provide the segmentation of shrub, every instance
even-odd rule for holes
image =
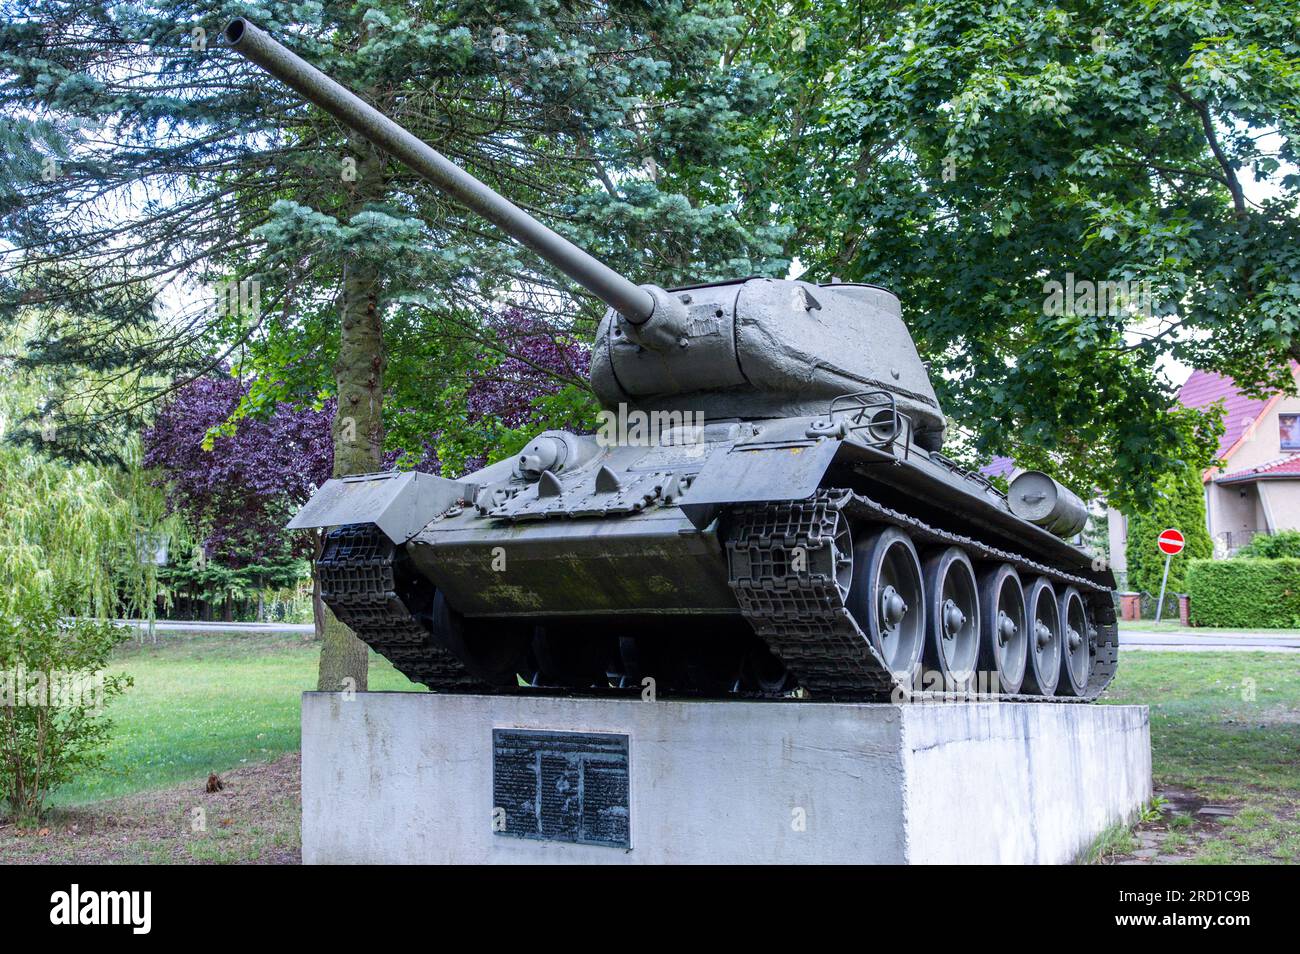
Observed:
[[[105,673],[112,648],[127,638],[128,630],[110,623],[90,620],[65,621],[50,601],[29,596],[10,612],[0,613],[0,792],[12,817],[24,826],[37,822],[53,789],[101,761],[112,723],[101,714],[104,707],[131,684],[130,677]]]
[[[1191,618],[1194,625],[1211,626],[1280,628],[1300,626],[1300,558],[1263,559],[1242,558],[1221,561],[1193,560],[1188,571]]]
[[[1160,532],[1171,527],[1181,530],[1187,540],[1184,550],[1170,560],[1168,584],[1169,594],[1187,592],[1186,571],[1191,559],[1212,557],[1213,544],[1206,527],[1203,485],[1198,470],[1191,468],[1165,477],[1156,484],[1156,495],[1152,506],[1148,511],[1129,515],[1126,551],[1128,585],[1135,590],[1159,595],[1166,558],[1155,545]]]
[[[1300,558],[1300,530],[1284,530],[1272,535],[1263,534],[1255,536],[1247,546],[1241,548],[1236,552],[1235,557],[1276,559],[1281,558]]]

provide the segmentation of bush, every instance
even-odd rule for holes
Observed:
[[[1239,549],[1234,555],[1235,557],[1276,559],[1281,558],[1300,558],[1300,530],[1284,530],[1272,535],[1261,534],[1254,537],[1248,545]]]
[[[65,621],[50,602],[29,596],[11,611],[0,613],[0,795],[6,803],[9,815],[24,826],[38,822],[50,793],[77,773],[100,763],[112,723],[101,714],[104,707],[131,684],[130,677],[105,673],[112,649],[128,637],[127,629],[104,622],[88,620]]]
[[[1203,626],[1276,628],[1300,627],[1300,559],[1244,559],[1192,561],[1188,571],[1188,584],[1191,600],[1190,610],[1193,624]]]
[[[1206,528],[1204,492],[1198,469],[1191,468],[1169,475],[1158,481],[1153,506],[1147,511],[1129,515],[1126,551],[1128,586],[1134,590],[1159,595],[1166,559],[1155,544],[1160,532],[1172,526],[1184,532],[1186,546],[1182,552],[1171,559],[1169,568],[1168,594],[1187,592],[1186,573],[1190,560],[1209,557],[1213,556],[1213,544]]]

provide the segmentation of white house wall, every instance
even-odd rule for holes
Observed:
[[[1257,484],[1263,503],[1274,522],[1270,530],[1300,529],[1300,480],[1264,480]]]

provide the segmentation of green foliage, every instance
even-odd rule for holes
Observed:
[[[1129,587],[1133,590],[1159,594],[1166,556],[1158,550],[1156,540],[1164,529],[1175,528],[1184,534],[1186,544],[1182,552],[1171,558],[1167,592],[1171,594],[1187,592],[1186,572],[1190,560],[1213,556],[1213,544],[1206,527],[1203,487],[1197,469],[1187,468],[1180,472],[1160,478],[1155,485],[1152,507],[1129,516],[1126,552]]]
[[[1300,530],[1285,530],[1271,535],[1261,534],[1254,537],[1250,543],[1236,551],[1234,557],[1271,559],[1284,558],[1300,558]]]
[[[268,594],[299,589],[312,576],[309,561],[294,555],[287,547],[278,547],[257,558],[246,548],[236,548],[225,562],[207,558],[201,545],[196,544],[187,551],[175,552],[167,565],[159,569],[159,579],[173,599],[182,598],[190,604],[197,602],[219,604],[228,599],[237,604],[256,598],[263,601]]]
[[[955,425],[969,434],[982,461],[1003,453],[1025,466],[1046,467],[1081,493],[1096,487],[1124,511],[1146,508],[1159,475],[1209,462],[1215,448],[1213,415],[1171,410],[1175,390],[1161,370],[1165,357],[1227,373],[1244,385],[1283,383],[1287,355],[1300,356],[1300,176],[1294,175],[1300,60],[1293,0],[1082,0],[1072,3],[857,0],[765,0],[755,5],[756,51],[782,79],[762,150],[752,150],[743,192],[793,227],[787,247],[815,277],[877,282],[898,292],[921,353],[934,362],[940,399]],[[1150,308],[1048,308],[1048,282],[1136,282]],[[1263,185],[1254,203],[1245,192],[1252,178]]]
[[[68,370],[50,401],[62,427],[81,425],[78,440],[58,448],[72,455],[108,443],[106,415],[87,415],[77,399],[86,386],[71,369],[100,368],[141,386],[116,410],[139,409],[175,377],[226,361],[257,381],[233,416],[264,414],[280,400],[308,405],[337,390],[342,271],[375,275],[387,364],[364,355],[362,380],[378,369],[385,406],[437,419],[443,392],[459,387],[485,346],[501,346],[502,336],[489,317],[510,299],[561,333],[588,339],[602,308],[534,256],[345,129],[216,41],[222,24],[235,13],[246,14],[313,64],[376,104],[470,172],[633,278],[667,285],[720,275],[785,272],[784,227],[771,224],[768,208],[742,201],[731,164],[749,150],[774,88],[765,70],[734,59],[747,25],[729,0],[591,3],[586,0],[509,0],[491,5],[409,0],[266,0],[255,5],[123,0],[108,14],[93,0],[12,0],[13,13],[0,24],[0,237],[19,253],[0,279],[0,319],[35,320],[28,364]],[[259,282],[259,311],[218,308],[213,284],[242,279]],[[400,432],[383,447],[420,456],[420,443]],[[464,415],[416,435],[453,431]],[[479,454],[470,446],[448,450],[463,460]]]
[[[160,591],[155,564],[140,559],[140,534],[161,534],[175,540],[185,533],[178,520],[165,517],[163,497],[140,465],[139,440],[126,440],[117,451],[125,466],[85,463],[70,465],[51,454],[10,443],[15,425],[40,406],[42,387],[37,375],[16,375],[0,382],[0,613],[11,612],[27,598],[50,599],[64,614],[106,617],[126,613],[151,617]],[[53,449],[70,438],[53,423],[44,432],[45,445]],[[4,338],[5,346],[14,347],[13,338]]]
[[[596,426],[596,415],[599,409],[594,397],[587,389],[569,385],[553,394],[540,396],[530,402],[535,414],[534,422],[522,428],[507,428],[500,431],[490,446],[484,446],[481,451],[489,464],[517,454],[540,431],[546,429],[564,429],[581,432],[592,432]]]
[[[1300,558],[1267,559],[1245,558],[1226,560],[1193,560],[1188,570],[1187,584],[1191,599],[1191,620],[1198,626],[1283,628],[1300,627]]]
[[[102,762],[112,723],[101,715],[104,707],[133,683],[129,675],[105,673],[113,647],[127,639],[127,630],[108,623],[81,619],[68,622],[53,602],[28,595],[0,615],[0,789],[11,817],[24,825],[38,820],[52,791]]]

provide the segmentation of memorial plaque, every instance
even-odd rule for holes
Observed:
[[[629,752],[627,735],[505,729],[493,729],[493,803],[494,833],[509,837],[630,848],[629,777]]]

